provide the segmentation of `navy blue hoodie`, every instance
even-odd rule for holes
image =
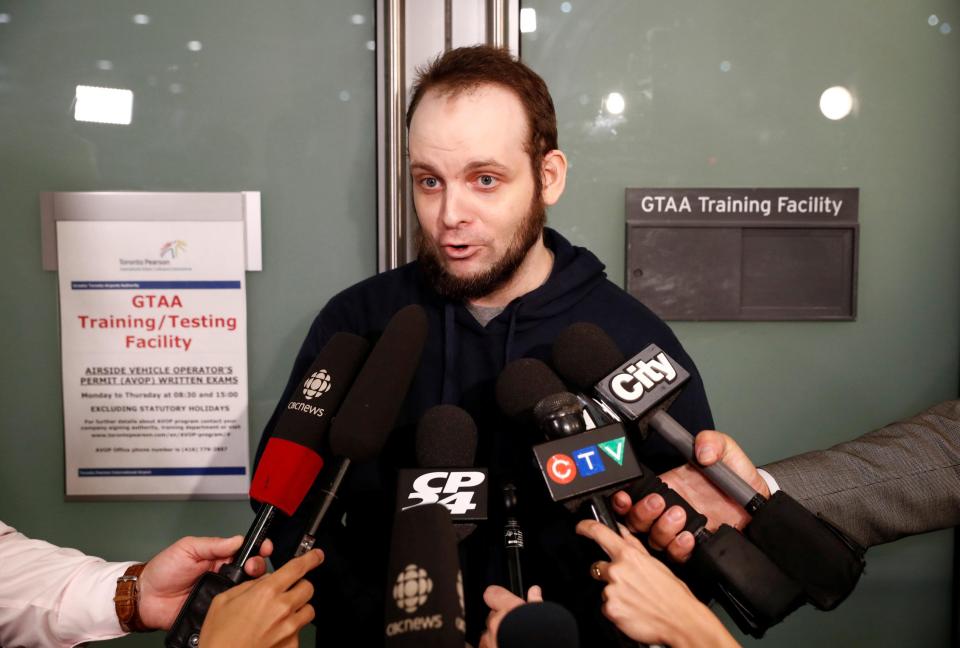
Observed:
[[[516,300],[484,327],[462,305],[438,296],[415,262],[360,282],[333,297],[316,317],[296,359],[288,385],[262,437],[257,460],[281,410],[315,356],[334,332],[348,331],[375,339],[395,312],[412,302],[423,306],[428,316],[428,334],[424,352],[397,426],[378,461],[353,466],[340,493],[346,524],[327,523],[316,543],[327,552],[324,564],[314,573],[318,645],[383,645],[382,617],[397,468],[414,467],[414,430],[419,415],[436,403],[457,403],[473,416],[480,431],[476,465],[490,468],[490,519],[461,544],[469,642],[476,644],[487,614],[481,595],[487,584],[507,584],[502,553],[502,512],[498,486],[508,480],[516,484],[519,496],[519,521],[525,532],[524,582],[542,585],[545,598],[563,604],[577,616],[581,629],[581,645],[615,645],[611,626],[599,615],[601,585],[589,578],[588,569],[598,550],[574,534],[576,518],[561,506],[550,501],[540,475],[532,463],[531,445],[542,439],[506,420],[498,411],[494,397],[494,382],[507,361],[524,357],[548,359],[553,340],[569,323],[592,322],[604,328],[628,358],[650,343],[657,344],[691,373],[691,380],[668,411],[692,432],[714,427],[700,375],[670,329],[648,309],[606,278],[603,265],[589,250],[573,246],[554,230],[544,229],[544,240],[555,256],[552,273],[544,285]],[[278,520],[271,535],[276,544],[274,562],[280,564],[290,557],[307,522],[296,517]],[[659,472],[681,462],[671,449],[654,438],[643,445],[635,439],[642,461]],[[310,512],[313,493],[300,510]]]

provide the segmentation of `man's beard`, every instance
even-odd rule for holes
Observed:
[[[421,228],[417,228],[416,241],[419,265],[430,281],[437,293],[449,299],[457,301],[474,300],[490,294],[500,288],[510,281],[534,244],[538,241],[546,222],[546,206],[536,193],[527,213],[515,231],[506,251],[488,268],[468,277],[458,277],[450,273],[443,265],[441,253],[435,241],[428,239]]]

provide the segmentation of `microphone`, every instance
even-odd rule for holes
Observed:
[[[567,609],[553,602],[541,602],[520,605],[505,615],[501,622],[496,636],[498,648],[579,648],[579,629],[575,618]]]
[[[648,426],[653,428],[688,460],[692,459],[694,448],[692,435],[670,416],[665,410],[679,394],[681,387],[689,378],[689,374],[656,345],[650,345],[627,362],[616,344],[599,326],[589,323],[575,323],[560,332],[553,345],[552,362],[558,373],[578,390],[594,393],[601,403],[624,418],[638,422],[638,430],[646,437]],[[692,461],[721,490],[752,514],[764,501],[763,497],[725,465],[719,462],[709,467],[702,467]]]
[[[713,534],[706,527],[707,519],[664,483],[649,468],[638,463],[622,425],[614,422],[586,433],[581,403],[583,399],[565,391],[543,395],[564,385],[548,366],[539,360],[523,359],[509,364],[498,379],[497,394],[504,397],[505,413],[517,415],[529,411],[549,436],[562,439],[535,447],[534,451],[552,498],[556,501],[570,500],[578,504],[587,499],[595,518],[620,534],[605,497],[632,483],[631,492],[659,493],[669,506],[679,504],[687,513],[686,529],[693,534],[696,544],[691,562],[719,588],[721,601],[744,632],[761,632],[800,605],[799,586],[786,576],[761,552],[732,527],[724,525]],[[595,410],[595,415],[604,418],[616,416],[608,406]],[[760,602],[751,607],[740,604],[742,600]]]
[[[331,426],[330,435],[330,447],[334,457],[325,473],[326,479],[320,487],[321,501],[295,552],[296,557],[313,548],[318,530],[334,502],[351,462],[363,462],[371,460],[378,455],[395,423],[419,363],[427,332],[426,314],[419,305],[410,304],[393,315],[356,378]]]
[[[488,477],[486,469],[474,468],[477,443],[477,429],[472,417],[464,410],[454,405],[442,404],[430,408],[421,417],[417,427],[415,449],[419,469],[402,469],[398,472],[397,511],[403,511],[420,505],[436,503],[446,507],[451,514],[458,536],[461,540],[474,531],[477,522],[486,520],[488,515]]]
[[[578,388],[592,388],[600,399],[625,417],[637,421],[642,433],[647,426],[654,428],[694,466],[703,472],[712,483],[752,514],[752,521],[744,531],[745,535],[789,577],[799,583],[808,600],[818,609],[829,610],[840,604],[854,588],[864,568],[863,551],[838,530],[808,511],[783,491],[779,491],[768,500],[758,493],[723,463],[719,462],[708,467],[700,466],[694,459],[693,436],[664,410],[677,395],[690,374],[655,345],[650,345],[626,362],[613,341],[596,325],[581,323],[572,325],[559,334],[553,348],[553,358],[559,372]]]
[[[504,413],[513,418],[526,419],[532,418],[550,441],[533,447],[534,454],[552,499],[565,504],[573,512],[583,505],[587,505],[593,517],[619,535],[619,528],[604,496],[643,476],[647,471],[638,464],[622,426],[614,423],[588,431],[576,396],[566,391],[565,386],[551,369],[539,359],[523,358],[509,363],[499,375],[496,385],[497,401]]]
[[[511,483],[506,483],[503,488],[505,516],[504,533],[504,543],[505,557],[508,574],[508,583],[510,591],[518,597],[525,598],[525,590],[522,575],[522,554],[524,547],[524,541],[523,532],[516,517],[517,500],[516,487]]]
[[[250,497],[262,503],[257,516],[241,548],[230,565],[222,567],[220,572],[238,583],[243,577],[243,562],[258,551],[277,508],[289,516],[293,515],[306,495],[323,466],[320,448],[325,441],[330,424],[367,356],[369,344],[364,338],[350,333],[339,332],[333,335],[306,372],[299,388],[295,389],[264,449],[250,487]]]
[[[435,504],[426,504],[401,511],[396,517],[393,528],[389,561],[384,631],[387,648],[463,648],[465,641],[465,621],[462,577],[459,565],[457,542],[450,515],[445,507]]]
[[[338,333],[333,335],[310,366],[281,414],[265,448],[251,483],[250,496],[261,504],[241,547],[230,563],[222,566],[218,572],[206,572],[196,584],[181,609],[165,640],[168,648],[184,648],[194,645],[213,597],[245,579],[243,566],[247,559],[258,552],[277,510],[293,516],[323,465],[320,449],[331,421],[367,354],[370,345],[362,337],[348,333]]]

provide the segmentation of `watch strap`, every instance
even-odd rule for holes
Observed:
[[[116,613],[121,627],[124,632],[148,632],[152,630],[144,625],[139,615],[140,576],[145,566],[142,562],[131,566],[117,580],[116,592],[114,598]]]

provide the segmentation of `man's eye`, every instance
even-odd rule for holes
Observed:
[[[421,179],[420,183],[424,188],[429,189],[434,189],[439,187],[439,180],[434,177],[427,177],[422,179]]]
[[[490,175],[479,175],[477,181],[479,185],[486,188],[490,188],[496,186],[497,180],[494,176]]]

